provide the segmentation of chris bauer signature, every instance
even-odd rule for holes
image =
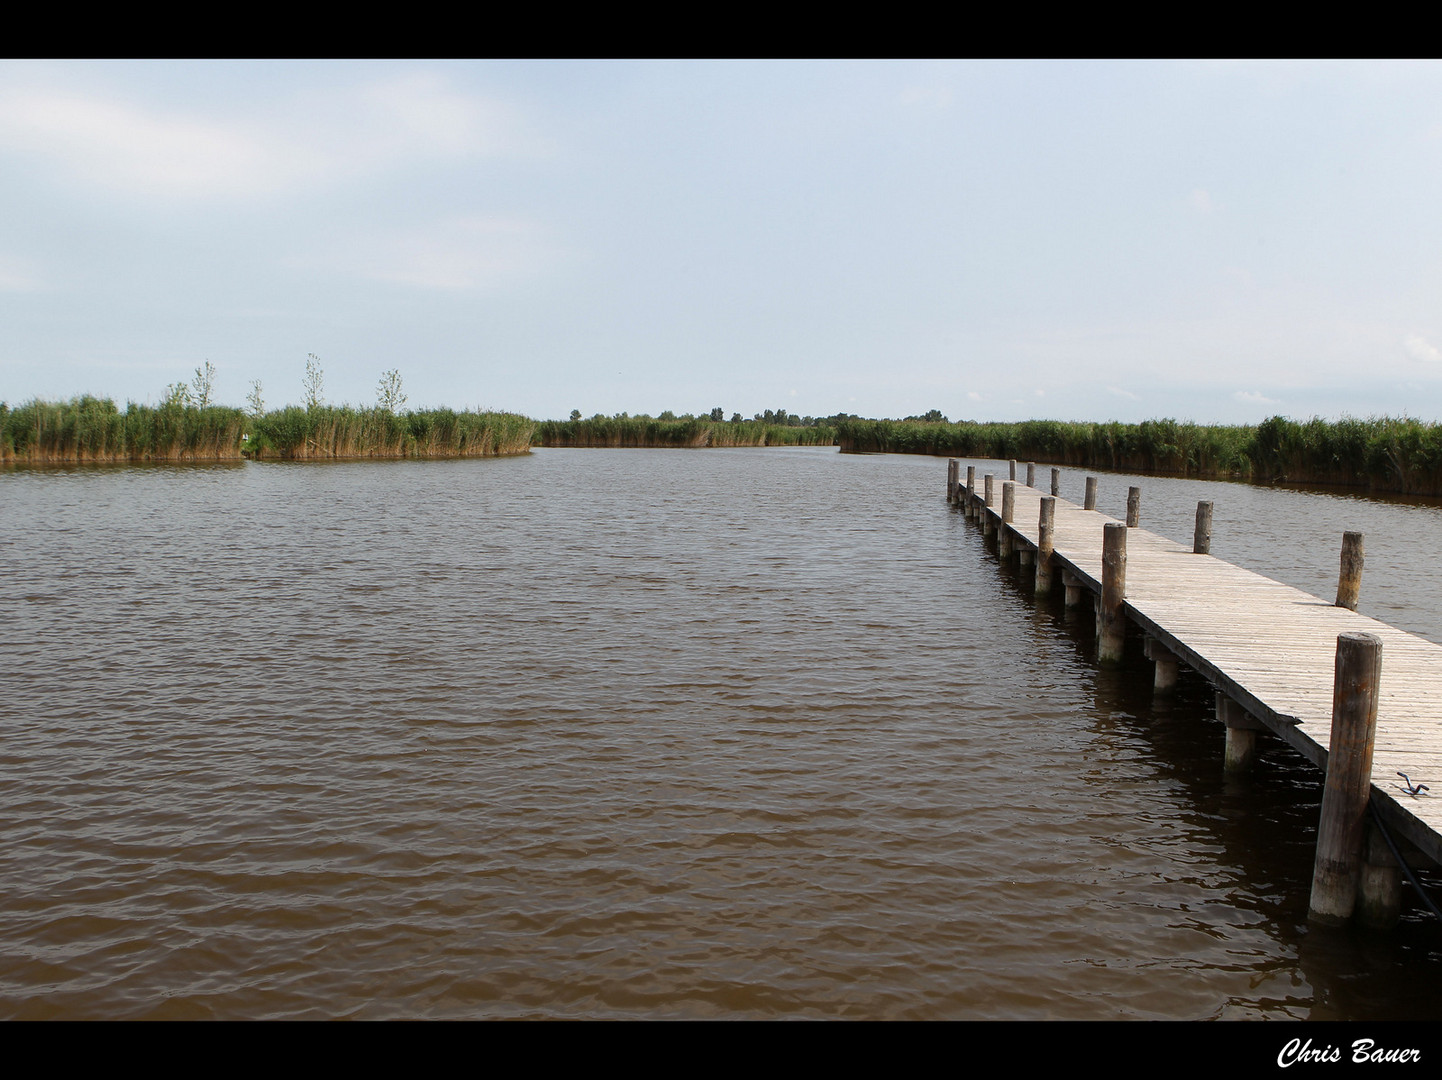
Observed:
[[[1336,1063],[1344,1059],[1342,1048],[1329,1045],[1322,1048],[1313,1048],[1310,1038],[1304,1042],[1299,1038],[1294,1038],[1285,1045],[1276,1058],[1278,1066],[1285,1067],[1299,1063]],[[1420,1050],[1413,1048],[1380,1048],[1371,1039],[1363,1038],[1354,1041],[1351,1045],[1350,1060],[1354,1063],[1411,1063],[1420,1062]]]

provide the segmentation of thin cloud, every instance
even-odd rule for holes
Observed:
[[[952,101],[952,94],[949,88],[943,85],[911,85],[902,90],[898,97],[899,102],[903,105],[911,107],[924,106],[940,109],[948,108]]]
[[[1259,392],[1253,391],[1239,391],[1234,392],[1233,397],[1239,401],[1250,404],[1275,405],[1281,404],[1280,400],[1268,398]]]
[[[1132,392],[1122,388],[1114,386],[1110,386],[1106,389],[1113,394],[1131,400],[1140,400],[1140,396]]]
[[[550,150],[543,140],[530,133],[515,111],[495,101],[452,91],[441,76],[424,72],[291,99],[282,108],[237,115],[178,109],[90,93],[14,90],[0,94],[0,145],[6,154],[21,154],[47,161],[87,184],[154,197],[196,199],[254,197],[294,188],[314,188],[354,176],[412,166],[418,161],[471,155],[536,154]]]
[[[11,94],[0,98],[0,132],[7,149],[50,158],[84,181],[157,195],[188,196],[207,193],[229,195],[268,190],[277,185],[283,175],[303,166],[304,162],[288,161],[278,149],[242,129],[172,113],[151,112],[130,104],[77,94]]]
[[[1416,360],[1431,363],[1442,362],[1442,352],[1436,347],[1419,335],[1412,335],[1405,339],[1403,346],[1409,356]]]
[[[487,290],[538,276],[568,258],[543,228],[522,219],[474,217],[445,220],[423,229],[399,231],[355,242],[318,261],[331,270],[382,282],[443,291]],[[313,266],[318,260],[297,257],[292,265]]]
[[[21,260],[0,255],[0,292],[33,292],[43,287],[43,283],[37,274]]]

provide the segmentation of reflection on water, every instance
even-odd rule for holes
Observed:
[[[1146,667],[1099,673],[1091,661],[1091,621],[1040,608],[942,499],[945,463],[934,459],[772,449],[686,452],[549,450],[513,460],[24,471],[1,473],[4,642],[0,815],[0,1014],[13,1017],[774,1016],[1078,1018],[1435,1016],[1439,996],[1425,977],[1442,936],[1413,912],[1390,939],[1317,931],[1304,923],[1319,777],[1281,746],[1268,747],[1247,784],[1224,786],[1208,687],[1191,677],[1172,702],[1152,703]],[[1343,528],[1368,531],[1362,610],[1442,641],[1434,568],[1403,542],[1427,533],[1439,509],[1245,487],[1103,475],[1101,509],[1118,514],[1130,482],[1144,486],[1143,525],[1187,540],[1197,498],[1215,499],[1214,553],[1315,592],[1333,589]]]

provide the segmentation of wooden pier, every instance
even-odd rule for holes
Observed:
[[[1369,765],[1361,759],[1362,778],[1370,774],[1370,790],[1359,788],[1360,806],[1338,812],[1356,851],[1359,913],[1368,921],[1385,922],[1368,905],[1395,906],[1396,897],[1370,895],[1397,891],[1395,864],[1377,837],[1365,834],[1367,797],[1389,830],[1436,865],[1442,865],[1442,647],[1355,612],[1363,538],[1347,533],[1336,604],[1210,556],[1211,503],[1199,505],[1195,542],[1189,547],[1140,528],[1140,490],[1132,489],[1125,523],[1057,497],[1060,470],[1051,469],[1051,497],[1034,485],[1036,469],[1028,465],[1026,482],[989,475],[978,486],[973,465],[964,480],[954,459],[948,474],[948,498],[996,538],[998,554],[1033,568],[1039,595],[1061,578],[1068,606],[1086,605],[1096,611],[1099,662],[1120,661],[1128,623],[1141,628],[1159,694],[1174,683],[1179,662],[1201,674],[1217,690],[1217,710],[1227,729],[1224,767],[1236,769],[1248,766],[1257,732],[1271,732],[1324,771],[1328,768],[1335,711],[1342,710],[1342,649],[1364,633],[1380,641],[1381,667],[1367,688],[1376,730]],[[1320,831],[1326,841],[1328,805],[1334,780],[1329,777]],[[1432,790],[1410,795],[1399,773]],[[1313,916],[1328,915],[1314,881]],[[1087,505],[1095,506],[1095,478],[1087,478]],[[1352,914],[1349,894],[1341,918]],[[1319,843],[1318,881],[1323,875]]]

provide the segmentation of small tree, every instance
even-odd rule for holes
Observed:
[[[181,408],[187,407],[192,404],[190,388],[184,382],[177,382],[166,387],[165,406]]]
[[[724,414],[722,408],[718,406],[712,409],[709,415],[709,419],[714,422],[722,422],[724,418]]]
[[[408,398],[402,391],[402,382],[397,369],[392,369],[383,373],[377,388],[377,407],[387,412],[395,413],[403,408]]]
[[[570,422],[576,422],[581,420],[581,412],[577,409],[573,409],[570,414],[569,418]]]
[[[303,385],[307,410],[314,410],[324,404],[323,391],[323,373],[318,356],[313,353],[309,353],[307,361]]]
[[[262,386],[260,380],[252,380],[251,389],[247,397],[247,402],[252,417],[258,419],[264,414],[264,403],[262,395]]]
[[[197,366],[191,386],[194,404],[202,408],[207,407],[213,403],[214,382],[217,369],[206,359],[202,368]]]

